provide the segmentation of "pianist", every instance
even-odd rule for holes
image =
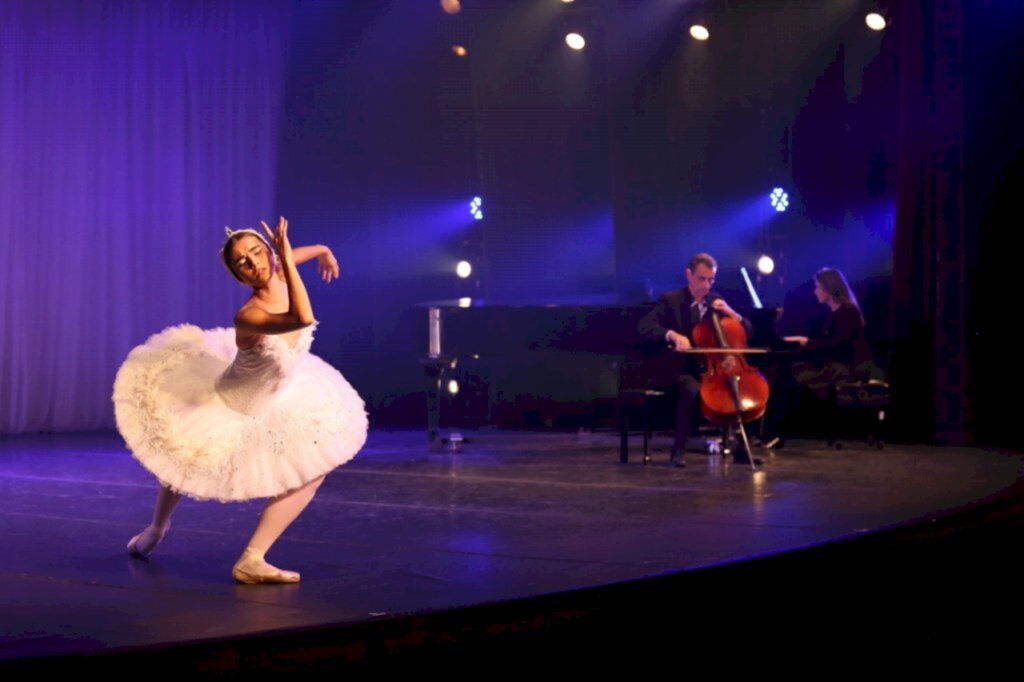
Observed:
[[[802,357],[792,365],[792,373],[798,387],[824,404],[832,412],[835,408],[835,391],[837,383],[849,381],[866,381],[879,375],[865,336],[865,322],[857,300],[842,272],[837,269],[825,267],[816,272],[814,294],[818,302],[828,307],[828,315],[819,333],[811,336],[786,336],[784,340],[800,344]],[[787,404],[793,402],[793,396],[772,396],[778,410],[784,411]],[[778,414],[775,422],[780,425],[784,422],[784,414]]]
[[[829,307],[829,312],[821,331],[813,337],[803,336],[788,336],[784,340],[799,343],[803,350],[803,361],[794,367],[794,372],[800,384],[807,387],[820,400],[827,399],[837,381],[851,379],[870,378],[873,370],[872,354],[866,340],[864,319],[856,298],[841,271],[826,267],[818,271],[815,277],[814,294],[818,302]]]

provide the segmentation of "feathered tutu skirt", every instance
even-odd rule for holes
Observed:
[[[308,352],[313,328],[305,329],[294,349],[279,336],[267,336],[252,352],[236,350],[234,329],[220,328],[204,330],[192,325],[167,328],[132,350],[116,375],[113,394],[117,427],[135,457],[167,487],[194,498],[233,501],[276,496],[299,487],[352,459],[366,442],[368,423],[363,400],[337,370]],[[247,360],[250,371],[225,392],[223,377],[240,360]]]

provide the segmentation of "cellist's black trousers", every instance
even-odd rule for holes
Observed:
[[[701,384],[699,378],[689,373],[683,373],[678,376],[675,386],[677,394],[675,437],[672,449],[673,453],[683,454],[685,447],[685,443],[692,433],[692,427],[695,422],[700,402],[700,390]]]

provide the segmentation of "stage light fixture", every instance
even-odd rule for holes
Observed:
[[[482,198],[478,197],[474,197],[470,203],[470,212],[474,219],[479,220],[483,220],[482,205]]]
[[[471,264],[467,261],[463,260],[458,263],[456,267],[456,273],[459,277],[464,279],[469,277],[472,272],[472,268]]]
[[[757,267],[759,272],[764,275],[769,275],[775,270],[775,262],[769,255],[762,255],[757,262]]]
[[[770,195],[771,206],[779,213],[784,212],[788,207],[789,203],[788,194],[781,188],[777,187],[773,189]]]
[[[448,392],[452,395],[457,395],[459,391],[459,385],[456,379],[451,379],[448,383],[447,388]]]
[[[881,14],[875,13],[870,13],[866,15],[865,20],[866,25],[871,29],[876,31],[880,31],[886,28],[887,24],[886,20]]]
[[[461,4],[460,0],[440,0],[441,7],[445,13],[452,15],[459,13],[461,10]]]
[[[472,306],[472,297],[462,297],[458,299],[458,307],[463,308],[468,308]]]
[[[571,48],[575,50],[582,50],[586,43],[582,35],[575,33],[570,33],[566,35],[565,42]]]
[[[707,28],[699,24],[695,24],[690,27],[689,32],[692,37],[697,40],[704,41],[709,40],[710,34]]]
[[[457,44],[452,46],[452,50],[455,55],[459,57],[465,57],[468,53],[467,49],[463,46]]]

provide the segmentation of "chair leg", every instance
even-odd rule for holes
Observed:
[[[627,412],[620,404],[619,424],[620,432],[620,463],[628,463],[628,446],[629,420]]]
[[[875,410],[874,415],[874,423],[872,429],[873,443],[878,450],[882,450],[884,447],[885,435],[885,410]]]
[[[833,392],[826,401],[825,405],[826,415],[825,421],[828,434],[829,434],[828,445],[838,450],[842,449],[843,445],[842,440],[840,410],[837,397]]]
[[[651,415],[650,400],[645,400],[643,407],[643,456],[644,466],[648,465],[651,461],[650,446],[650,442],[652,437],[651,422]]]

